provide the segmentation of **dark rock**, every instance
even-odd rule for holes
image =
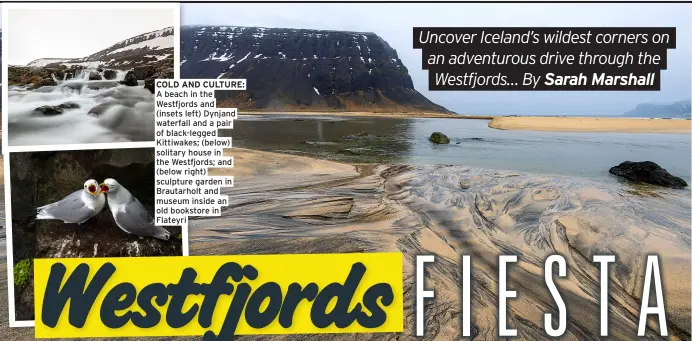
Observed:
[[[637,162],[626,161],[609,169],[609,173],[613,174],[634,182],[642,182],[666,187],[679,189],[687,187],[688,185],[683,179],[672,175],[657,164],[651,161]]]
[[[45,78],[33,83],[32,88],[33,89],[37,89],[44,86],[53,86],[57,85],[57,84],[53,78]]]
[[[116,78],[117,76],[117,72],[113,70],[106,70],[104,71],[103,72],[103,78],[107,80],[112,80]]]
[[[174,70],[167,65],[165,65],[159,68],[158,68],[156,72],[152,76],[145,79],[144,87],[154,94],[155,88],[155,79],[170,79],[174,78]]]
[[[181,55],[185,62],[180,65],[181,78],[194,79],[214,79],[223,73],[225,78],[242,78],[247,80],[247,91],[217,91],[216,100],[223,105],[246,109],[283,110],[320,110],[398,112],[436,112],[451,113],[447,109],[434,103],[414,89],[413,82],[397,53],[385,40],[373,33],[274,28],[202,26],[182,26],[181,31]]]
[[[149,90],[152,94],[155,92],[155,79],[153,78],[149,78],[144,81],[144,87]]]
[[[89,75],[88,79],[91,81],[92,80],[102,80],[102,76],[99,74],[95,72],[90,72]]]
[[[59,105],[58,107],[66,109],[72,109],[81,107],[79,105],[79,104],[72,102],[66,102],[64,103]]]
[[[103,68],[99,68],[98,67],[97,72],[101,73],[105,70]]]
[[[63,113],[65,109],[70,109],[79,108],[79,104],[72,102],[68,102],[55,106],[42,106],[35,109],[35,111],[37,111],[47,116],[53,116],[58,115]]]
[[[118,103],[112,102],[106,102],[98,105],[94,107],[89,110],[88,115],[96,117],[98,117],[103,114],[106,110],[113,106],[117,104]]]
[[[61,80],[65,79],[65,74],[64,70],[58,69],[53,71],[53,75],[54,75],[56,79]]]
[[[449,138],[444,134],[440,132],[433,132],[429,138],[429,141],[436,144],[449,144],[450,142]]]
[[[133,73],[137,80],[144,80],[153,76],[157,71],[154,65],[147,65],[147,66],[137,67],[132,70]]]
[[[129,71],[125,76],[124,80],[119,83],[129,86],[136,86],[138,85],[138,81],[133,72],[131,71]]]

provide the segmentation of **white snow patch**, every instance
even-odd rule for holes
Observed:
[[[154,58],[156,58],[158,62],[159,61],[167,58],[171,55],[169,54],[165,54],[161,55],[145,55],[145,57]],[[113,61],[112,59],[111,61]]]
[[[164,49],[169,48],[173,48],[173,35],[169,35],[167,36],[158,36],[152,39],[147,40],[134,44],[123,47],[110,52],[107,54],[113,54],[132,50],[136,49],[147,48],[151,50]]]
[[[82,62],[66,63],[62,63],[62,65],[64,65],[68,67],[73,66],[81,66],[85,68],[99,68],[102,64],[102,62],[98,61],[94,61],[90,62]],[[124,62],[123,65],[125,64]]]
[[[49,64],[61,62],[66,62],[73,59],[48,58],[44,58],[46,59],[38,59],[31,62],[26,65],[29,67],[43,67]]]
[[[227,61],[233,58],[233,53],[232,53],[229,55],[228,56],[225,52],[223,55],[217,57],[217,53],[216,52],[212,52],[208,57],[200,61]]]
[[[241,63],[243,61],[248,58],[248,56],[253,52],[247,52],[249,53],[245,55],[247,56],[245,56],[234,64],[234,65],[237,64]]]

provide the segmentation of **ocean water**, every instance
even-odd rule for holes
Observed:
[[[582,177],[602,180],[617,181],[608,172],[609,168],[625,161],[654,161],[674,175],[681,177],[690,183],[691,175],[691,137],[687,134],[599,133],[567,132],[543,132],[499,130],[488,128],[486,120],[448,119],[411,119],[358,117],[350,118],[337,117],[255,116],[242,115],[234,124],[234,129],[223,131],[221,135],[233,137],[233,146],[301,155],[352,163],[405,163],[419,165],[459,165],[522,172]],[[452,139],[450,145],[436,145],[429,142],[428,137],[435,131],[443,132]]]

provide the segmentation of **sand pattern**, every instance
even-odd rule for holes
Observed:
[[[428,339],[454,340],[460,338],[461,291],[461,254],[472,256],[472,322],[476,341],[497,339],[497,262],[499,254],[517,254],[520,262],[510,265],[508,287],[518,292],[518,298],[509,302],[509,326],[519,330],[519,340],[549,339],[543,330],[543,313],[558,311],[544,281],[543,262],[550,254],[561,253],[567,260],[568,278],[555,279],[569,312],[567,340],[597,340],[599,329],[599,268],[590,260],[596,254],[614,254],[618,258],[611,275],[610,335],[616,340],[629,340],[636,335],[646,255],[660,254],[670,339],[690,340],[690,298],[690,192],[652,187],[635,187],[624,184],[606,184],[584,179],[526,174],[456,166],[430,166],[424,167],[373,165],[354,167],[352,172],[322,174],[324,182],[315,174],[334,167],[334,163],[293,156],[234,149],[232,155],[253,158],[257,174],[281,174],[256,177],[250,169],[244,169],[232,192],[231,204],[221,217],[193,221],[190,226],[191,254],[276,253],[272,245],[287,253],[318,252],[341,252],[345,246],[334,248],[335,239],[357,251],[401,251],[405,254],[404,267],[406,299],[406,338],[414,336],[414,255],[435,254],[436,262],[428,267],[428,277],[437,298],[427,304]],[[302,165],[310,168],[285,179],[283,165],[305,160]],[[279,158],[287,162],[262,163],[263,158]],[[267,190],[270,183],[278,184],[278,190]],[[657,330],[655,321],[650,320],[650,328]],[[658,339],[651,330],[649,339]]]
[[[518,291],[518,298],[509,300],[508,324],[519,331],[518,340],[549,340],[543,329],[543,313],[556,311],[556,306],[544,282],[543,261],[549,254],[560,253],[566,257],[569,277],[555,280],[569,311],[568,330],[563,340],[599,340],[599,269],[590,260],[594,254],[615,254],[618,258],[611,275],[610,300],[610,340],[630,340],[636,337],[645,255],[657,252],[661,257],[670,340],[690,340],[690,192],[686,190],[668,190],[655,187],[608,184],[574,178],[545,176],[454,166],[361,165],[353,166],[301,157],[233,148],[232,153],[238,163],[229,173],[236,175],[235,188],[226,190],[232,202],[222,216],[192,220],[190,227],[190,255],[201,255],[400,251],[404,254],[405,334],[298,335],[237,337],[241,340],[415,340],[415,255],[435,254],[436,262],[427,266],[428,289],[435,289],[435,299],[426,301],[426,340],[460,340],[461,336],[461,255],[472,255],[472,340],[497,340],[497,260],[499,254],[518,254],[519,262],[509,266],[509,289]],[[14,340],[33,340],[33,329],[12,329],[8,335]],[[0,326],[7,331],[6,300],[0,302]],[[656,320],[649,322],[648,339],[658,340]],[[140,340],[170,340],[153,337]],[[199,340],[198,336],[177,340]],[[215,175],[228,171],[214,170]],[[2,275],[0,286],[6,286]]]

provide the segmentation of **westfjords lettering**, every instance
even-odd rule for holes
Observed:
[[[277,281],[272,281],[272,273],[261,273],[258,269],[269,268],[231,261],[223,263],[211,273],[208,266],[194,267],[203,269],[199,273],[191,267],[172,269],[160,268],[159,271],[177,271],[177,281],[141,281],[135,273],[118,271],[119,260],[114,259],[98,264],[81,263],[67,267],[58,260],[49,266],[39,264],[44,270],[45,285],[36,295],[37,337],[90,337],[106,333],[100,336],[144,336],[203,335],[204,341],[231,340],[242,325],[246,334],[265,334],[263,329],[268,328],[267,334],[399,331],[403,329],[403,299],[400,268],[398,282],[391,272],[380,277],[380,282],[363,262],[351,262],[344,279],[344,271],[337,271],[342,277],[330,276],[331,282],[327,284],[322,276],[316,276],[316,282],[288,282],[286,276],[290,273],[277,271]],[[244,256],[245,257],[281,257],[294,255]],[[151,257],[156,258],[216,258],[212,257]],[[347,265],[343,260],[334,264],[338,266]],[[301,279],[305,277],[295,273],[294,278]],[[378,271],[384,263],[373,266]],[[388,255],[386,261],[396,259]],[[302,255],[307,256],[331,256],[327,255]]]

